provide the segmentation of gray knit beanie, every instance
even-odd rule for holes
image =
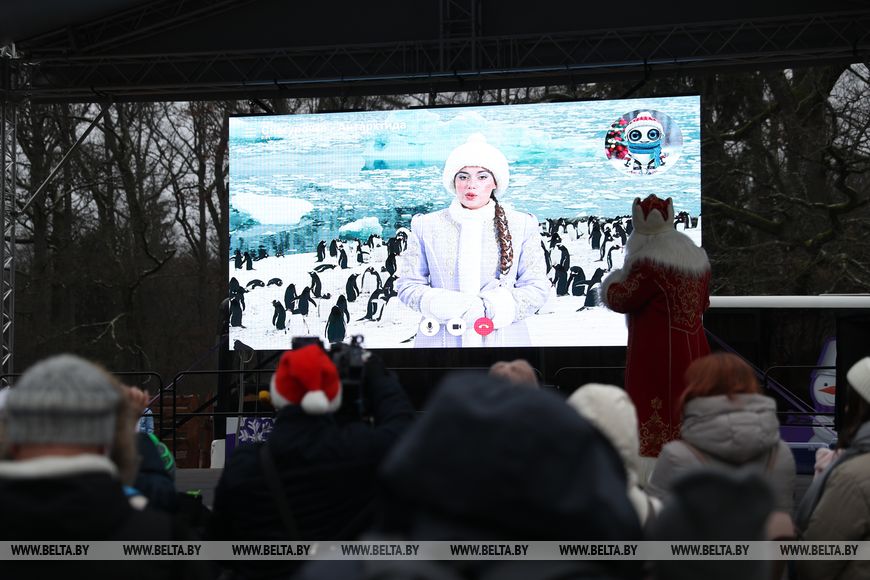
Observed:
[[[6,398],[5,406],[6,438],[9,443],[61,443],[111,446],[114,438],[115,422],[121,395],[114,385],[111,376],[94,364],[74,355],[64,354],[48,358],[33,365],[18,379]]]

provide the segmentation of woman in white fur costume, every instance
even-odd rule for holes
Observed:
[[[604,281],[601,292],[602,301],[612,310],[627,314],[628,340],[626,359],[625,386],[638,411],[641,455],[656,457],[663,444],[680,436],[681,410],[678,403],[685,387],[683,374],[691,362],[710,352],[702,322],[702,315],[709,305],[710,264],[705,251],[684,234],[674,229],[674,211],[671,197],[664,201],[651,194],[645,200],[635,199],[632,210],[634,230],[626,245],[626,255],[623,268],[612,272]]]
[[[546,301],[551,284],[547,278],[540,242],[538,222],[535,216],[504,207],[497,199],[508,189],[509,167],[505,156],[478,134],[472,134],[466,142],[453,150],[447,158],[443,173],[444,187],[456,197],[448,208],[428,214],[415,215],[412,219],[407,251],[402,254],[396,287],[400,301],[435,323],[429,332],[418,330],[414,347],[503,346],[525,346],[529,344],[528,331],[522,319],[535,313]],[[461,320],[465,331],[460,333],[453,327]],[[448,332],[448,323],[454,333]]]

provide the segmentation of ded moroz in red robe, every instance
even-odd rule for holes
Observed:
[[[610,309],[627,315],[628,337],[626,360],[625,387],[637,408],[641,456],[657,456],[663,444],[680,436],[681,410],[678,406],[684,387],[684,372],[692,361],[710,352],[702,322],[703,313],[709,305],[710,264],[705,251],[697,246],[690,238],[673,227],[673,205],[671,199],[662,200],[652,195],[643,200],[636,199],[632,209],[634,230],[627,242],[624,267],[611,273],[604,281],[601,292],[602,300]]]

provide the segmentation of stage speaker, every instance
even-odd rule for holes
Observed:
[[[870,355],[870,314],[845,314],[838,317],[836,325],[837,339],[836,372],[835,427],[838,433],[844,425],[846,405],[858,396],[847,382],[846,374],[853,364],[859,360]]]

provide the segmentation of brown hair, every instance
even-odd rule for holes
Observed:
[[[684,408],[686,403],[695,398],[722,395],[726,395],[730,398],[738,394],[758,394],[762,392],[753,368],[741,358],[731,353],[720,352],[711,354],[695,360],[689,366],[684,374],[686,389],[680,398],[680,408]]]
[[[513,254],[512,239],[504,209],[499,203],[494,193],[490,195],[495,204],[495,215],[494,220],[500,252],[500,270],[502,275],[506,275],[512,266],[513,262]]]
[[[512,361],[500,361],[493,364],[488,371],[490,375],[502,378],[514,384],[522,384],[534,386],[539,386],[538,378],[534,367],[524,359],[517,359]]]

